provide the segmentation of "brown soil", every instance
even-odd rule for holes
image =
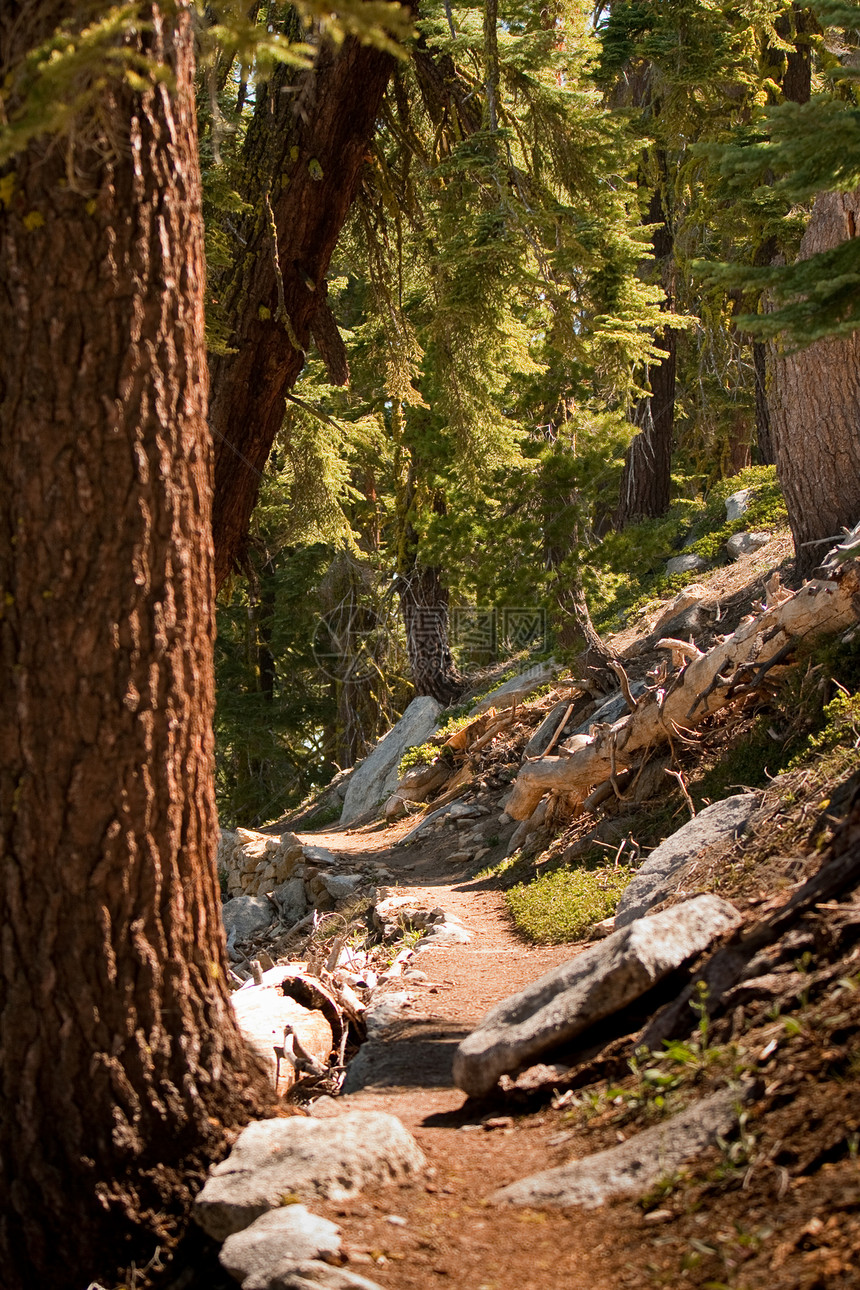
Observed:
[[[608,1091],[604,1080],[576,1093],[536,1100],[471,1102],[451,1084],[451,1060],[458,1040],[499,1000],[584,948],[581,944],[535,948],[516,935],[499,891],[450,867],[456,842],[436,836],[402,849],[396,845],[411,824],[308,835],[326,847],[384,862],[402,892],[458,915],[474,936],[470,945],[422,951],[415,964],[430,980],[392,983],[415,996],[400,1022],[366,1060],[366,1085],[340,1101],[344,1109],[381,1109],[397,1115],[417,1138],[431,1165],[431,1176],[341,1205],[316,1206],[341,1225],[349,1266],[384,1287],[406,1290],[445,1285],[481,1290],[689,1286],[709,1290],[827,1290],[860,1285],[860,1117],[855,1090],[860,1064],[860,952],[848,938],[824,978],[812,975],[799,1003],[784,1004],[785,1018],[765,999],[735,1010],[714,1036],[675,1068],[679,1080],[661,1108],[634,1071]],[[504,1208],[491,1203],[494,1190],[531,1172],[594,1153],[738,1077],[741,1071],[761,1076],[763,1091],[735,1136],[639,1203],[617,1203],[596,1211]],[[719,632],[731,631],[748,611],[772,568],[781,565],[787,583],[788,538],[780,534],[760,552],[704,579],[722,607]],[[717,888],[737,887],[742,906],[758,905],[808,873],[810,848],[785,835],[790,852],[767,861],[752,877],[724,869]],[[647,616],[611,642],[619,655],[651,628]]]
[[[379,1067],[370,1066],[370,1085],[340,1101],[345,1109],[377,1109],[395,1113],[414,1134],[431,1164],[431,1176],[343,1204],[315,1207],[341,1225],[348,1265],[381,1285],[404,1290],[446,1285],[480,1290],[550,1290],[566,1284],[588,1290],[681,1285],[713,1290],[835,1290],[860,1285],[860,1109],[855,1092],[860,1063],[860,949],[849,950],[829,985],[788,1024],[761,1004],[736,1020],[741,1033],[691,1069],[662,1111],[635,1097],[636,1078],[630,1076],[606,1099],[605,1084],[595,1086],[590,1103],[602,1109],[590,1114],[588,1096],[526,1109],[503,1100],[472,1103],[450,1083],[450,1061],[458,1039],[497,1001],[583,948],[582,944],[539,948],[526,945],[514,932],[499,895],[450,872],[440,841],[389,850],[407,825],[384,830],[312,835],[326,846],[383,860],[399,881],[396,888],[460,916],[475,936],[469,945],[423,951],[416,965],[430,980],[391,985],[416,994],[403,1022],[387,1035]],[[681,1178],[643,1203],[617,1203],[596,1211],[499,1208],[489,1200],[496,1189],[531,1172],[600,1150],[733,1078],[741,1068],[759,1072],[766,1086],[737,1139],[695,1163],[695,1178]]]

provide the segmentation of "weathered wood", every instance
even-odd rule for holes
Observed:
[[[523,765],[504,810],[518,821],[529,817],[545,792],[571,792],[585,796],[590,788],[631,765],[648,749],[679,736],[737,697],[760,684],[767,670],[788,656],[794,643],[829,635],[855,624],[860,618],[860,561],[846,562],[833,580],[809,582],[787,601],[763,611],[706,654],[690,662],[665,691],[658,690],[640,698],[638,710],[600,732],[571,758],[546,758]]]

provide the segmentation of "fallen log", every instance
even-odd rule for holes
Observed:
[[[325,1071],[333,1053],[339,1053],[346,1028],[341,1005],[321,982],[290,967],[277,967],[263,973],[263,982],[238,991],[230,997],[238,1025],[247,1042],[265,1064],[275,1091],[283,1097],[300,1075],[307,1071],[316,1074]]]
[[[648,749],[681,737],[709,715],[760,686],[769,670],[784,663],[800,640],[811,640],[845,630],[860,620],[860,561],[854,560],[842,565],[832,580],[812,580],[790,598],[763,611],[707,653],[689,662],[667,687],[641,696],[636,711],[603,729],[571,757],[548,757],[523,765],[504,809],[511,818],[521,820],[529,818],[546,792],[572,793],[584,798],[590,788],[635,765]]]

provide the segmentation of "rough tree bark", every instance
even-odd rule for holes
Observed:
[[[188,8],[152,6],[146,13],[145,51],[172,74],[139,95],[120,83],[100,87],[97,109],[79,114],[72,143],[38,140],[4,168],[4,201],[0,208],[0,664],[0,1093],[0,1261],[4,1289],[80,1290],[166,1245],[208,1160],[225,1149],[225,1130],[269,1105],[268,1090],[231,1017],[214,853],[217,828],[212,788],[213,598],[210,527],[211,451],[205,417],[207,384],[203,344],[203,259],[193,83],[193,39]],[[12,72],[29,49],[81,10],[69,0],[20,1],[0,10],[2,61]]]
[[[326,300],[325,275],[338,237],[360,183],[362,167],[394,61],[392,56],[350,38],[337,50],[328,42],[320,48],[313,70],[300,73],[281,65],[260,93],[245,149],[245,181],[242,195],[255,209],[241,230],[242,253],[227,279],[212,283],[218,310],[232,328],[226,339],[228,352],[210,356],[210,422],[215,442],[215,494],[213,514],[216,586],[221,586],[241,553],[261,474],[284,416],[285,398],[300,373],[312,332],[336,380],[346,381],[345,360]]]
[[[677,335],[673,328],[665,328],[655,339],[657,345],[665,351],[666,358],[649,372],[651,395],[638,401],[633,420],[639,429],[627,450],[614,526],[619,530],[639,519],[662,516],[667,511],[670,503],[671,461],[674,421]],[[652,193],[647,222],[659,225],[652,239],[654,257],[662,268],[663,283],[667,290],[667,309],[673,306],[668,292],[673,251],[673,239],[660,187]],[[665,176],[665,158],[659,166]]]
[[[417,561],[407,573],[398,575],[397,584],[403,617],[413,684],[417,695],[429,695],[444,705],[451,704],[463,691],[463,681],[457,670],[449,647],[449,600],[447,588],[442,584],[439,567],[421,565]]]
[[[798,352],[787,354],[776,345],[770,345],[770,413],[778,475],[786,498],[799,576],[810,576],[828,548],[825,539],[838,535],[843,527],[852,527],[860,518],[860,332],[847,338],[819,341]],[[851,194],[828,193],[817,196],[810,222],[800,247],[800,259],[837,246],[860,229],[860,189]]]

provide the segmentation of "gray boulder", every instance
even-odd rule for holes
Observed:
[[[337,1254],[340,1248],[339,1228],[332,1222],[309,1212],[303,1204],[292,1204],[268,1211],[255,1220],[250,1226],[229,1236],[220,1251],[219,1259],[223,1267],[240,1283],[250,1276],[263,1276],[288,1261],[294,1264],[313,1259],[324,1253]]]
[[[307,913],[308,905],[303,877],[297,876],[281,884],[273,890],[272,895],[280,910],[285,923],[293,923],[299,921]]]
[[[267,929],[275,920],[275,910],[267,897],[238,896],[222,904],[222,916],[228,939],[233,942],[247,939]]]
[[[646,915],[653,906],[660,903],[675,892],[682,869],[705,849],[717,843],[742,834],[750,817],[756,808],[758,799],[754,794],[743,794],[727,798],[706,808],[663,842],[651,853],[621,897],[615,915],[617,929],[630,924]]]
[[[689,553],[668,559],[666,566],[666,575],[671,576],[677,574],[696,573],[708,569],[708,562],[696,553]]]
[[[548,973],[493,1008],[475,1031],[460,1043],[453,1061],[454,1083],[472,1097],[488,1094],[502,1074],[516,1072],[588,1030],[591,1026],[627,1006],[680,966],[704,950],[716,937],[740,924],[741,919],[731,904],[713,895],[705,895],[619,930]]]
[[[746,512],[749,508],[752,493],[752,489],[742,489],[732,494],[725,499],[726,519],[731,522],[737,519]]]
[[[357,1194],[364,1188],[402,1180],[426,1165],[425,1158],[410,1134],[396,1117],[379,1112],[353,1111],[330,1120],[294,1117],[253,1122],[242,1131],[228,1157],[212,1168],[209,1179],[195,1201],[194,1218],[209,1235],[220,1241],[250,1225],[261,1214],[281,1206],[285,1194],[305,1199],[321,1196],[339,1201]]]
[[[477,716],[492,708],[507,709],[553,679],[562,668],[553,660],[549,660],[545,663],[535,664],[526,671],[505,682],[489,693],[474,706],[470,715]]]
[[[608,698],[587,720],[575,729],[572,735],[588,735],[591,727],[596,724],[612,724],[628,713],[629,708],[622,692],[620,690]],[[646,688],[642,682],[633,682],[630,687],[633,698],[638,697]]]
[[[321,1290],[382,1290],[379,1285],[344,1268],[313,1260],[294,1264],[287,1262],[260,1276],[254,1275],[243,1282],[243,1290]]]
[[[543,754],[547,747],[560,722],[570,705],[568,699],[563,699],[552,707],[543,720],[532,735],[525,747],[524,758],[539,756]]]
[[[332,874],[323,876],[322,881],[329,894],[336,900],[341,900],[353,894],[365,880],[361,874]]]
[[[389,797],[397,787],[400,762],[407,748],[424,743],[436,729],[442,706],[430,696],[421,696],[410,703],[401,719],[383,737],[351,777],[344,800],[341,824],[347,823]]]
[[[615,1198],[644,1195],[654,1183],[697,1155],[717,1138],[731,1132],[738,1119],[738,1104],[756,1091],[752,1083],[739,1090],[723,1090],[697,1103],[686,1110],[616,1146],[580,1160],[534,1174],[496,1192],[492,1199],[502,1204],[576,1206],[588,1209],[596,1208]]]
[[[770,535],[762,532],[742,532],[731,535],[727,540],[726,548],[730,558],[737,559],[742,555],[749,554],[766,545],[770,540]]]

